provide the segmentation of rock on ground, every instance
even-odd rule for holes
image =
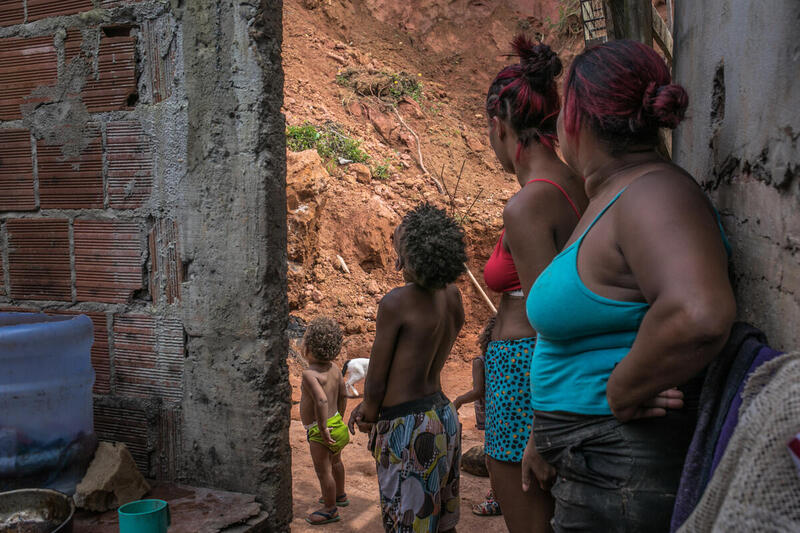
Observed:
[[[462,454],[461,466],[464,471],[479,477],[488,477],[489,475],[486,466],[486,458],[483,445],[479,445],[471,448]]]
[[[83,479],[77,486],[74,500],[77,507],[93,511],[101,512],[116,508],[124,504],[139,499],[150,490],[150,486],[138,470],[133,458],[124,443],[100,442],[90,465]]]

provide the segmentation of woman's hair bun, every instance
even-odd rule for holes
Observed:
[[[683,120],[688,104],[688,95],[682,86],[675,84],[671,84],[660,86],[656,86],[655,82],[651,82],[647,87],[643,97],[642,108],[645,114],[651,116],[656,122],[658,127],[664,127],[674,129]]]
[[[548,45],[541,43],[536,43],[524,35],[520,34],[515,37],[511,43],[514,51],[520,58],[520,64],[524,76],[534,88],[544,88],[550,85],[555,78],[562,72],[563,66],[559,57]]]

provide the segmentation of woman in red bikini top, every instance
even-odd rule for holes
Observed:
[[[534,43],[519,35],[512,44],[521,62],[505,67],[497,76],[488,91],[487,104],[490,143],[504,170],[516,175],[522,189],[507,202],[503,212],[504,229],[484,270],[484,280],[489,288],[502,294],[491,342],[486,352],[486,418],[485,447],[492,485],[510,533],[549,531],[554,501],[548,491],[535,483],[525,492],[522,488],[522,460],[533,416],[529,391],[530,362],[536,334],[528,322],[525,311],[525,298],[536,278],[566,243],[588,201],[581,181],[559,158],[556,152],[556,121],[561,105],[554,78],[562,71],[561,61],[548,45]],[[533,460],[537,468],[548,469],[546,463]]]

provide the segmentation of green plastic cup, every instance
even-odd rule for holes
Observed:
[[[171,520],[168,503],[165,501],[157,499],[149,499],[136,501],[118,507],[119,529],[120,533],[167,533]]]

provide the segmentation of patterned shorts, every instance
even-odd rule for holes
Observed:
[[[453,405],[442,393],[384,409],[370,436],[369,448],[376,461],[383,524],[386,532],[409,533],[437,532],[453,528],[458,524],[460,510],[459,471],[461,450],[459,421]]]
[[[530,366],[535,344],[535,338],[523,338],[525,339],[493,341],[489,343],[485,357],[486,424],[485,435],[485,453],[494,459],[509,462],[520,462],[530,434],[533,417],[532,402],[530,392]]]

